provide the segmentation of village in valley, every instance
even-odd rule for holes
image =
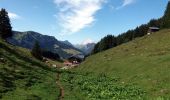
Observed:
[[[76,54],[78,55],[74,55],[63,61],[65,62],[63,63],[64,65],[65,66],[60,69],[69,69],[77,67],[85,60],[85,56],[81,54]]]
[[[48,65],[54,68],[57,68],[65,70],[67,69],[71,69],[77,67],[85,60],[85,56],[82,54],[76,54],[78,55],[73,55],[67,58],[68,59],[64,59],[60,62],[62,63],[55,63],[57,62],[50,60],[52,59],[44,58],[42,59],[44,59],[43,62],[44,62]]]

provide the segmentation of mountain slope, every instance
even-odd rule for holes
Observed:
[[[0,39],[0,99],[5,100],[38,100],[45,99],[56,100],[57,97],[58,99],[59,93],[59,87],[56,86],[56,71],[48,67],[48,66],[41,62],[37,60],[32,57],[29,50],[25,49],[15,46],[10,45],[4,42]]]
[[[169,63],[170,57],[170,40],[169,42],[170,34],[170,30],[164,30],[153,34],[149,36],[145,36],[141,38],[139,38],[131,42],[109,50],[90,57],[83,63],[80,69],[86,71],[90,71],[96,73],[106,73],[111,75],[115,75],[121,77],[123,81],[128,82],[132,82],[140,84],[142,86],[147,89],[151,96],[166,95],[170,95],[170,72],[169,74],[170,66],[170,61]],[[160,91],[165,89],[166,93]]]
[[[81,45],[75,45],[75,47],[79,49],[85,53],[87,55],[91,53],[94,48],[95,44],[96,43],[87,43],[89,44]]]
[[[8,37],[8,42],[14,45],[15,45],[26,48],[31,49],[33,46],[36,40],[40,43],[41,48],[45,49],[46,50],[53,51],[51,52],[58,53],[62,58],[66,58],[72,55],[81,53],[81,51],[72,46],[65,43],[59,41],[52,36],[43,35],[39,33],[31,31],[24,32],[20,32],[14,31],[13,33],[13,37],[9,38]]]
[[[130,42],[100,53],[91,56],[87,58],[85,62],[80,65],[80,67],[68,73],[63,73],[63,83],[68,89],[68,93],[66,97],[71,98],[78,98],[82,97],[89,99],[113,99],[111,98],[120,99],[124,99],[137,100],[142,98],[145,99],[166,99],[170,98],[170,72],[169,74],[170,68],[170,30],[163,30],[153,34],[136,39]],[[71,93],[74,93],[75,97],[69,95],[69,88],[73,88]],[[72,82],[72,85],[68,86],[68,82]],[[76,85],[76,88],[72,87]],[[67,81],[64,80],[67,79]]]
[[[67,40],[63,41],[60,41],[60,42],[70,46],[75,47]]]

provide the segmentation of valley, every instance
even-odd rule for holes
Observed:
[[[31,0],[23,1],[14,0],[14,5],[11,5],[11,1],[5,0],[0,2],[0,85],[0,100],[170,100],[170,0],[158,1],[130,0],[68,0],[45,0],[40,2]],[[30,31],[24,31],[27,30],[35,30],[40,32]]]

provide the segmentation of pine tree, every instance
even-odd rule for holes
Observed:
[[[106,36],[99,41],[95,46],[92,52],[92,54],[93,54],[106,50],[111,48],[117,46],[117,41],[116,37],[111,35],[108,35]]]
[[[41,49],[38,41],[36,41],[32,49],[31,54],[36,58],[40,60],[42,60],[43,59],[42,54],[42,50]]]
[[[112,39],[113,44],[112,42],[114,48],[115,47],[117,46],[117,39],[113,34]]]
[[[150,20],[150,22],[148,24],[149,27],[160,27],[160,19],[154,19]]]
[[[92,52],[92,54],[98,53],[99,51],[99,41],[95,46]]]
[[[170,1],[169,1],[164,15],[162,18],[162,21],[161,28],[170,28]]]
[[[1,9],[0,14],[0,36],[5,39],[6,38],[12,36],[12,28],[10,23],[10,19],[9,18],[8,13],[5,9]]]

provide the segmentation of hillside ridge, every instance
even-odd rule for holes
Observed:
[[[29,50],[27,49],[11,45],[5,42],[4,40],[0,39],[0,99],[5,100],[26,100],[45,99],[56,100],[57,97],[58,99],[59,93],[59,88],[56,84],[56,76],[57,72],[55,69],[51,68],[46,64],[42,62],[37,60],[33,57],[31,55]]]
[[[169,75],[170,77],[169,71],[170,67],[170,40],[169,42],[170,34],[170,29],[166,29],[155,33],[138,38],[130,42],[121,45],[111,49],[98,53],[88,57],[78,68],[62,73],[61,78],[65,88],[66,87],[69,88],[64,91],[69,94],[65,95],[66,98],[71,98],[75,99],[76,98],[97,99],[109,99],[113,98],[118,99],[132,99],[137,100],[142,98],[147,100],[152,99],[166,99],[170,98],[170,82]],[[74,97],[68,93],[74,93],[75,97]],[[72,92],[68,90],[71,88]],[[80,93],[76,91],[82,91]],[[139,92],[133,92],[137,90]],[[71,82],[73,84],[68,84]]]
[[[67,58],[71,56],[72,55],[78,54],[81,53],[81,50],[78,49],[71,45],[69,45],[58,40],[53,36],[43,35],[37,32],[32,31],[28,31],[24,32],[13,31],[13,36],[7,39],[8,42],[14,45],[22,47],[29,49],[33,49],[32,48],[34,44],[36,40],[37,41],[39,42],[42,49],[53,52],[53,53],[57,53],[63,58]]]

